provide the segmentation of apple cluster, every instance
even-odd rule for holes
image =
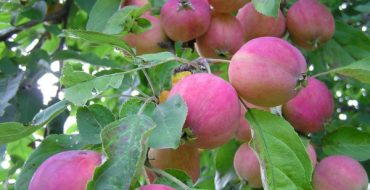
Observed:
[[[151,167],[162,169],[178,169],[184,171],[196,183],[200,174],[200,149],[216,149],[234,138],[242,143],[235,155],[234,168],[240,178],[247,181],[251,187],[262,188],[261,169],[258,156],[247,144],[253,136],[248,122],[244,117],[247,109],[252,108],[268,111],[273,107],[281,106],[282,116],[299,132],[305,135],[323,130],[326,122],[330,119],[334,109],[333,96],[324,83],[315,78],[306,76],[307,64],[303,55],[295,45],[308,50],[315,49],[330,39],[333,35],[335,26],[333,17],[326,7],[317,0],[299,0],[291,6],[285,15],[279,10],[277,18],[264,15],[258,12],[249,0],[167,0],[158,17],[147,11],[142,17],[150,21],[152,25],[151,29],[143,33],[127,35],[122,39],[136,49],[137,55],[165,51],[168,40],[184,42],[195,40],[195,47],[201,57],[219,59],[230,59],[228,72],[229,82],[216,75],[205,73],[187,73],[176,79],[171,90],[162,94],[159,102],[164,102],[168,96],[180,95],[189,109],[184,127],[184,143],[177,149],[149,149],[148,160]],[[78,190],[83,189],[92,177],[95,167],[101,164],[101,155],[91,151],[67,151],[55,155],[46,160],[36,171],[29,186],[31,190],[50,189],[63,189]],[[313,144],[307,143],[307,153],[315,170],[313,176],[313,186],[315,190],[366,190],[368,180],[366,172],[358,162],[346,156],[329,156],[317,163],[316,153]],[[141,190],[169,190],[174,189],[157,183],[140,187]],[[128,5],[143,6],[149,2],[145,0],[131,0],[122,5],[123,7]],[[150,181],[155,181],[156,176],[147,169]],[[288,32],[292,43],[282,38]],[[62,171],[63,177],[56,176]]]

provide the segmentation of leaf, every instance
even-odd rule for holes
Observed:
[[[157,61],[159,62],[153,62],[149,59],[147,60],[152,64],[146,64],[134,69],[128,71],[105,75],[93,78],[93,79],[79,83],[68,88],[64,89],[65,99],[66,99],[79,106],[83,106],[88,100],[99,95],[103,91],[107,90],[111,87],[116,89],[120,87],[125,75],[145,68],[150,68],[167,62],[170,60],[164,60],[163,62]]]
[[[280,0],[252,0],[252,2],[254,6],[257,11],[258,12],[267,16],[273,16],[276,18],[278,18],[278,12],[280,8]]]
[[[146,54],[138,56],[137,55],[138,61],[143,61],[142,65],[149,65],[147,64],[153,65],[157,65],[158,63],[171,61],[175,59],[176,57],[173,53],[169,52],[159,52],[161,53],[150,54]]]
[[[151,130],[155,125],[153,121],[149,117],[142,115],[135,115],[124,118],[112,123],[103,129],[101,136],[103,144],[103,148],[108,158],[106,162],[95,170],[93,180],[89,182],[87,188],[88,190],[97,189],[129,189],[132,181],[142,169],[146,156],[147,151],[146,142]]]
[[[94,104],[87,107],[80,107],[77,111],[77,124],[79,131],[80,137],[81,135],[82,140],[88,144],[99,144],[101,143],[100,134],[103,128],[107,125],[115,120],[114,116],[110,110],[103,106],[98,104]]]
[[[15,96],[18,90],[20,84],[23,78],[24,74],[24,72],[18,72],[17,74],[12,76],[0,75],[0,116],[3,116],[5,108],[10,105],[8,102],[10,100]]]
[[[137,115],[140,109],[144,102],[141,100],[137,98],[132,98],[127,101],[123,103],[121,107],[119,116],[122,118],[132,115]],[[155,108],[155,104],[153,103],[148,103],[145,107],[143,111],[144,116],[145,115],[149,115],[153,112]]]
[[[370,57],[366,58],[351,64],[340,68],[335,69],[331,71],[330,72],[342,75],[356,79],[364,83],[370,84]]]
[[[95,78],[95,77],[89,74],[82,71],[76,71],[74,70],[72,65],[67,63],[63,67],[62,78],[61,76],[60,83],[63,85],[68,88],[69,87],[79,83],[87,81]]]
[[[61,101],[57,103],[36,114],[32,121],[30,126],[25,126],[21,123],[13,122],[0,123],[0,144],[3,144],[18,140],[24,137],[28,136],[37,130],[41,128],[46,124],[56,117],[65,110],[69,102],[65,101]]]
[[[149,147],[158,149],[167,148],[171,148],[175,149],[179,146],[181,138],[182,133],[182,129],[185,122],[188,110],[186,104],[182,98],[178,95],[170,97],[165,103],[158,105],[153,113],[151,117],[157,125],[150,137],[148,143]]]
[[[95,53],[90,52],[86,52],[80,53],[75,51],[67,50],[63,50],[65,51],[60,51],[55,53],[53,57],[53,60],[76,60],[91,64],[92,65],[103,66],[115,68],[120,68],[121,66],[120,64],[110,59],[106,58],[102,58],[98,57]]]
[[[113,34],[111,35],[117,34],[126,33],[130,32],[136,21],[135,20],[141,15],[136,13],[139,12],[143,12],[139,10],[143,8],[138,7],[136,6],[127,6],[122,9],[116,12],[110,17],[105,26],[103,31],[101,32],[108,34]],[[148,8],[145,5],[144,10]]]
[[[28,159],[22,168],[21,172],[17,178],[15,186],[15,190],[23,190],[28,189],[29,183],[31,179],[33,174],[39,166],[43,162],[48,158],[53,155],[60,152],[70,150],[76,150],[81,149],[83,145],[77,135],[50,135],[44,140],[42,142],[30,155]]]
[[[324,137],[323,142],[323,150],[325,154],[330,155],[344,155],[349,156],[357,160],[361,161],[365,161],[370,159],[370,133],[361,131],[353,127],[342,127],[330,133]]]
[[[233,164],[234,156],[238,148],[238,144],[237,143],[234,139],[233,141],[230,141],[219,148],[216,149],[215,154],[216,152],[215,159],[215,166],[217,171],[220,175],[224,175],[231,170],[233,170],[234,169]]]
[[[92,8],[90,12],[88,21],[86,27],[87,30],[101,32],[104,30],[105,26],[109,19],[114,13],[118,11],[120,6],[121,0],[108,0],[110,1],[104,0],[97,0]]]
[[[262,168],[262,173],[264,181],[264,188],[276,190],[281,189],[298,189],[307,190],[312,189],[311,184],[312,169],[311,162],[304,146],[298,135],[290,124],[280,117],[267,112],[255,109],[252,109],[246,113],[246,117],[250,124],[253,131],[253,137],[251,142],[251,146],[257,154]]]
[[[116,36],[105,34],[97,32],[80,30],[65,30],[66,36],[76,38],[80,38],[88,41],[92,43],[105,44],[111,45],[126,52],[127,53],[133,57],[134,53],[131,47],[125,42],[120,38]],[[104,11],[99,10],[103,13]]]
[[[39,126],[35,127],[28,126],[24,126],[23,124],[15,122],[8,122],[4,123],[0,123],[0,144],[4,144],[21,139],[22,138],[28,136],[40,128]]]
[[[65,97],[65,99],[70,101],[75,104],[79,106],[83,106],[90,99],[98,95],[102,92],[106,90],[111,87],[116,89],[120,87],[124,76],[127,72],[122,72],[122,73],[100,76],[102,77],[97,77],[74,85],[68,88],[64,89]]]
[[[49,122],[61,113],[67,108],[68,104],[68,102],[64,100],[59,102],[58,102],[49,107],[35,115],[35,116],[32,121],[31,125],[36,126],[42,126],[48,123]]]
[[[33,150],[30,145],[34,140],[34,138],[30,136],[29,137],[20,139],[18,140],[7,144],[7,154],[12,157],[15,156],[23,161],[27,160],[27,159],[29,155],[32,151]]]
[[[352,56],[355,60],[364,59],[362,58],[370,57],[370,38],[363,32],[358,29],[348,25],[348,24],[341,22],[336,22],[336,29],[335,34],[333,38]]]

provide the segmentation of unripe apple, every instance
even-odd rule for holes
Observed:
[[[257,12],[252,3],[248,3],[242,8],[238,11],[237,18],[240,22],[241,25],[244,32],[244,36],[245,42],[258,37],[268,36],[279,37],[283,36],[285,29],[285,18],[279,8],[278,17],[277,19],[272,16],[267,16]]]
[[[251,0],[208,0],[209,3],[213,8],[215,12],[224,13],[231,13],[235,11],[236,11],[243,6],[248,2]]]
[[[298,131],[305,133],[310,133],[319,131],[323,130],[323,126],[326,121],[329,120],[334,110],[334,105],[333,98],[331,93],[325,84],[314,78],[310,77],[308,80],[307,86],[300,91],[297,96],[282,106],[282,113],[285,119],[291,123],[294,128]]]
[[[210,23],[210,6],[206,0],[168,0],[163,6],[161,10],[161,19],[163,27],[168,37],[175,41],[179,41],[186,42],[196,38],[202,35],[206,32],[209,27]]]
[[[236,92],[232,86],[221,78],[211,74],[201,73],[203,74],[194,74],[186,77],[179,82],[171,89],[169,97],[178,94],[183,98],[188,108],[188,112],[185,124],[184,126],[188,128],[192,131],[192,135],[197,139],[188,142],[199,148],[206,149],[211,149],[222,145],[230,140],[233,136],[239,124],[240,116],[240,103]]]
[[[243,32],[240,24],[238,20],[230,14],[221,14],[213,13],[211,19],[211,23],[209,28],[207,32],[198,38],[196,40],[196,44],[197,50],[202,57],[213,58],[217,58],[230,59],[233,54],[238,51],[240,47],[244,44],[243,36]]]
[[[249,185],[254,188],[262,188],[262,181],[261,177],[260,164],[256,154],[255,153],[249,146],[248,143],[243,143],[238,149],[234,157],[234,168],[238,176],[242,179],[248,181]],[[311,144],[308,144],[306,148],[307,154],[308,154],[311,161],[311,163],[316,163],[316,153],[310,148],[313,148]]]
[[[139,6],[140,6],[140,7],[145,5],[149,3],[148,0],[125,0],[123,4],[122,3],[122,7],[130,5]]]
[[[93,176],[94,171],[97,166],[102,163],[101,156],[98,152],[90,151],[73,150],[59,153],[52,156],[42,163],[37,169],[33,176],[29,185],[29,190],[84,190],[88,182]]]
[[[150,184],[148,185],[142,186],[141,185],[140,190],[176,190],[173,188],[165,185],[159,184]]]
[[[255,105],[266,107],[272,107],[284,104],[291,99],[297,94],[298,90],[297,86],[300,86],[300,82],[303,81],[306,70],[306,62],[300,51],[286,41],[282,39],[274,37],[261,37],[252,40],[243,45],[239,51],[232,57],[229,69],[229,78],[231,83],[243,99]]]
[[[248,183],[251,187],[256,188],[262,188],[262,184],[259,161],[256,155],[253,151],[249,146],[248,143],[243,143],[239,148],[236,153],[234,157],[234,168],[238,176],[242,179],[248,181]]]
[[[335,29],[335,22],[333,17],[330,11],[322,4],[317,0],[299,0],[291,6],[287,13],[287,28],[290,34],[292,40],[298,45],[306,49],[315,49],[321,44],[329,40],[333,36]]]
[[[315,190],[368,190],[368,183],[369,183],[367,174],[365,170],[359,162],[349,157],[345,156],[341,156],[337,155],[338,156],[331,156],[327,157],[320,161],[315,170],[313,177],[313,186]]]
[[[136,49],[138,55],[143,54],[151,53],[155,53],[163,51],[166,51],[159,45],[162,43],[166,41],[167,39],[165,33],[162,28],[160,19],[147,13],[142,16],[144,18],[150,21],[152,25],[152,28],[142,33],[137,34],[133,34],[131,33],[125,36],[124,39],[128,44]]]
[[[198,149],[191,146],[185,144],[181,146],[177,149],[150,149],[148,153],[148,159],[151,165],[156,168],[164,170],[167,169],[176,169],[184,171],[188,175],[192,178],[193,182],[196,182],[199,177],[200,173],[200,153]]]

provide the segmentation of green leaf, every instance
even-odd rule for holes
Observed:
[[[365,132],[357,129],[353,127],[342,127],[330,133],[324,137],[323,142],[323,150],[325,154],[330,155],[346,155],[360,161],[365,161],[370,159],[370,133]]]
[[[137,13],[142,8],[134,6],[126,6],[126,7],[116,12],[115,13],[112,17],[110,17],[105,26],[103,31],[101,32],[108,34],[112,34],[112,35],[116,34],[127,33],[131,31],[131,29],[135,23],[136,18],[138,17]]]
[[[352,27],[345,23],[341,22],[336,22],[336,29],[335,34],[333,38],[355,59],[357,60],[362,59],[368,57],[370,57],[370,38],[363,32],[358,29]]]
[[[153,65],[157,65],[158,63],[171,61],[175,59],[176,59],[176,57],[173,53],[169,52],[159,52],[161,53],[150,54],[146,54],[138,56],[137,56],[139,63],[140,61],[144,62],[141,64],[146,65],[150,64]]]
[[[83,145],[77,135],[50,135],[31,153],[28,159],[24,165],[19,176],[16,181],[15,190],[23,190],[28,189],[29,183],[31,179],[33,174],[39,166],[43,162],[48,158],[53,155],[60,152],[70,150],[76,150],[81,149]]]
[[[35,115],[35,116],[32,121],[31,125],[36,126],[42,126],[46,124],[56,117],[66,109],[68,105],[68,102],[64,100],[59,102],[58,102],[49,107]]]
[[[116,89],[120,87],[125,75],[145,68],[150,68],[167,62],[170,60],[164,60],[163,62],[157,61],[159,62],[154,62],[148,59],[148,64],[143,65],[139,67],[128,71],[105,75],[94,78],[90,80],[79,83],[68,88],[64,89],[65,99],[66,99],[79,106],[83,106],[88,100],[99,95],[103,91],[107,90],[111,87]]]
[[[57,103],[36,114],[32,121],[30,126],[24,126],[23,124],[15,122],[0,123],[0,144],[3,144],[18,140],[24,137],[28,136],[37,130],[41,128],[46,124],[56,117],[65,110],[69,102],[65,101],[61,101]]]
[[[82,71],[76,71],[74,70],[72,65],[70,64],[65,64],[63,67],[62,78],[61,76],[60,83],[63,85],[67,88],[76,84],[90,80],[95,78],[95,77],[89,74]]]
[[[93,79],[82,82],[69,87],[69,88],[64,89],[65,97],[65,99],[70,101],[75,104],[79,106],[83,106],[90,99],[98,95],[102,92],[110,88],[111,87],[116,89],[120,87],[125,74],[129,72],[121,72],[123,73],[118,73],[109,75],[105,75],[100,77],[93,78]]]
[[[103,66],[115,68],[119,68],[123,66],[122,65],[110,59],[106,58],[102,58],[98,57],[95,53],[87,52],[80,53],[75,51],[67,50],[63,50],[65,51],[60,51],[55,53],[53,57],[53,60],[75,60],[80,61],[91,64],[92,65]]]
[[[4,113],[5,108],[10,105],[8,102],[10,100],[15,96],[18,90],[20,84],[23,78],[24,74],[24,72],[19,72],[18,74],[10,76],[2,75],[0,75],[0,115],[1,117]]]
[[[280,0],[252,0],[253,5],[257,11],[258,12],[267,16],[273,16],[276,18],[278,18],[278,12],[280,8]]]
[[[133,179],[137,176],[138,172],[141,171],[145,160],[147,151],[146,142],[151,130],[155,125],[153,121],[149,117],[142,115],[132,115],[132,116],[124,118],[112,123],[108,126],[104,128],[101,134],[103,144],[103,148],[108,158],[106,162],[95,170],[93,180],[89,182],[87,189],[89,190],[96,189],[129,189]]]
[[[224,175],[228,173],[230,170],[234,170],[233,164],[234,156],[238,148],[238,145],[236,141],[234,140],[225,144],[219,148],[215,150],[216,155],[215,156],[215,166],[217,171],[220,175]]]
[[[28,126],[24,126],[23,124],[15,122],[7,122],[5,123],[0,123],[0,144],[3,144],[18,140],[31,134],[35,131],[41,128],[41,127],[38,126],[34,127]]]
[[[344,67],[338,68],[331,71],[330,72],[342,75],[356,79],[364,83],[370,84],[370,57],[366,58],[351,64]]]
[[[126,52],[127,53],[132,56],[134,53],[131,47],[125,42],[120,38],[116,36],[105,34],[97,32],[80,30],[65,30],[66,36],[72,37],[75,38],[80,38],[88,41],[92,43],[105,44],[111,45]],[[104,11],[99,10],[103,13]]]
[[[182,129],[185,122],[188,110],[186,104],[182,98],[178,95],[171,97],[164,103],[157,106],[153,113],[151,117],[157,125],[150,137],[148,143],[151,148],[161,149],[164,148],[171,148],[175,149],[179,146],[181,138],[182,133]]]
[[[121,0],[108,0],[110,1],[104,0],[97,0],[92,8],[90,12],[89,17],[86,28],[87,30],[101,32],[104,30],[105,26],[109,19],[112,15],[119,10],[120,6]]]
[[[27,138],[23,138],[13,142],[7,144],[7,154],[11,156],[17,156],[15,157],[22,159],[24,162],[28,157],[30,153],[31,153],[33,149],[29,146],[34,140],[34,138],[33,137],[29,137]]]
[[[102,129],[107,125],[115,120],[114,116],[110,110],[103,106],[98,104],[93,104],[93,105],[86,107],[80,107],[77,111],[77,124],[79,131],[80,137],[81,135],[82,140],[88,144],[99,144],[101,143],[100,134]]]
[[[255,109],[252,109],[246,113],[246,117],[250,124],[253,131],[253,138],[251,142],[252,147],[258,155],[263,171],[262,173],[264,181],[264,188],[277,190],[280,189],[297,189],[308,190],[312,189],[311,184],[312,168],[310,159],[302,142],[298,135],[290,124],[282,118],[267,112]]]
[[[131,115],[137,115],[140,109],[144,102],[143,101],[143,100],[136,98],[132,98],[127,101],[123,103],[121,107],[119,116],[122,118],[127,117]],[[153,112],[155,108],[155,104],[153,103],[148,103],[145,107],[143,111],[144,116],[145,115],[149,115]]]

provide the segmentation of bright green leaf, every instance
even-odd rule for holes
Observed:
[[[262,174],[265,181],[264,188],[276,190],[283,189],[295,189],[308,190],[312,189],[311,184],[312,168],[310,159],[302,142],[298,135],[290,124],[282,118],[267,112],[255,109],[252,109],[245,114],[249,122],[253,131],[253,138],[251,142],[251,146],[256,152],[259,158],[263,170]]]

